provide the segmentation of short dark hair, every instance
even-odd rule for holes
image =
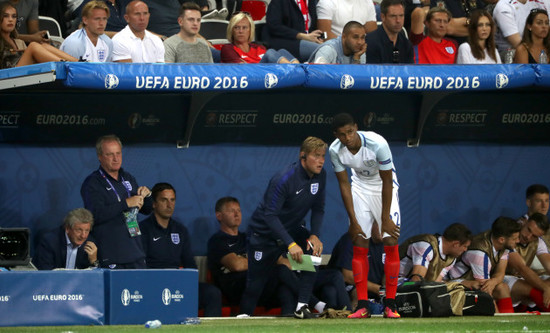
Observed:
[[[356,123],[353,117],[348,113],[340,113],[336,115],[335,115],[332,121],[332,128],[333,132],[335,132],[340,128],[347,125],[352,125]]]
[[[444,231],[442,236],[449,241],[454,241],[458,240],[461,245],[467,242],[472,240],[473,238],[472,232],[463,224],[459,223],[453,223],[447,227]]]
[[[517,221],[509,217],[499,216],[493,223],[491,228],[492,236],[496,238],[501,237],[511,237],[514,233],[518,233],[521,229],[521,224],[517,222]]]
[[[539,184],[533,184],[529,186],[526,191],[526,199],[530,199],[533,195],[538,194],[549,194],[549,189],[545,185]]]
[[[185,13],[186,10],[195,10],[201,12],[201,9],[197,3],[190,1],[186,2],[184,2],[181,6],[179,10],[179,17],[183,17]]]
[[[160,193],[165,190],[170,190],[174,191],[174,195],[176,194],[176,190],[175,189],[171,184],[167,183],[158,183],[154,185],[152,189],[152,198],[155,202],[159,194]]]
[[[225,204],[232,202],[234,202],[240,205],[240,204],[237,198],[229,196],[228,196],[218,199],[215,205],[215,212],[221,212],[222,209]]]
[[[350,22],[346,23],[343,29],[342,34],[348,34],[351,29],[356,28],[364,28],[363,24],[360,23],[356,21],[348,21]]]
[[[389,7],[392,6],[397,5],[401,5],[404,9],[405,7],[405,5],[403,1],[401,0],[383,0],[380,4],[380,9],[382,14],[387,14],[388,10]]]
[[[532,220],[536,223],[537,227],[541,229],[545,233],[550,229],[550,225],[547,216],[541,213],[533,213],[530,217],[529,215],[528,221]]]

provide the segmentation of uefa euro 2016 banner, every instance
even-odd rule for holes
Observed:
[[[415,91],[474,91],[518,88],[536,85],[550,86],[550,81],[544,73],[550,70],[538,65],[345,65],[288,65],[266,64],[247,65],[235,64],[127,64],[65,63],[66,77],[64,83],[70,87],[96,89],[154,91],[231,91],[276,89],[302,86],[308,88],[352,90]]]

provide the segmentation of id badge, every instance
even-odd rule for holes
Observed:
[[[131,237],[135,237],[141,235],[141,233],[137,220],[138,209],[137,207],[133,207],[128,211],[124,212],[125,220],[128,231]]]

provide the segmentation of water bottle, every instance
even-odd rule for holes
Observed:
[[[515,51],[515,49],[511,48],[509,48],[506,50],[504,62],[506,64],[512,64],[514,59]]]
[[[539,63],[542,64],[547,64],[548,62],[548,57],[546,52],[543,48],[540,53],[539,59]]]
[[[182,323],[182,324],[189,325],[196,325],[201,323],[200,319],[197,317],[187,317]]]
[[[151,320],[153,321],[148,321],[145,323],[145,327],[153,329],[160,328],[162,324],[161,323],[159,320]]]

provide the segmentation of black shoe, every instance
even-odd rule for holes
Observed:
[[[300,309],[294,312],[294,317],[300,319],[310,319],[317,318],[317,316],[311,312],[307,305],[303,305]]]

